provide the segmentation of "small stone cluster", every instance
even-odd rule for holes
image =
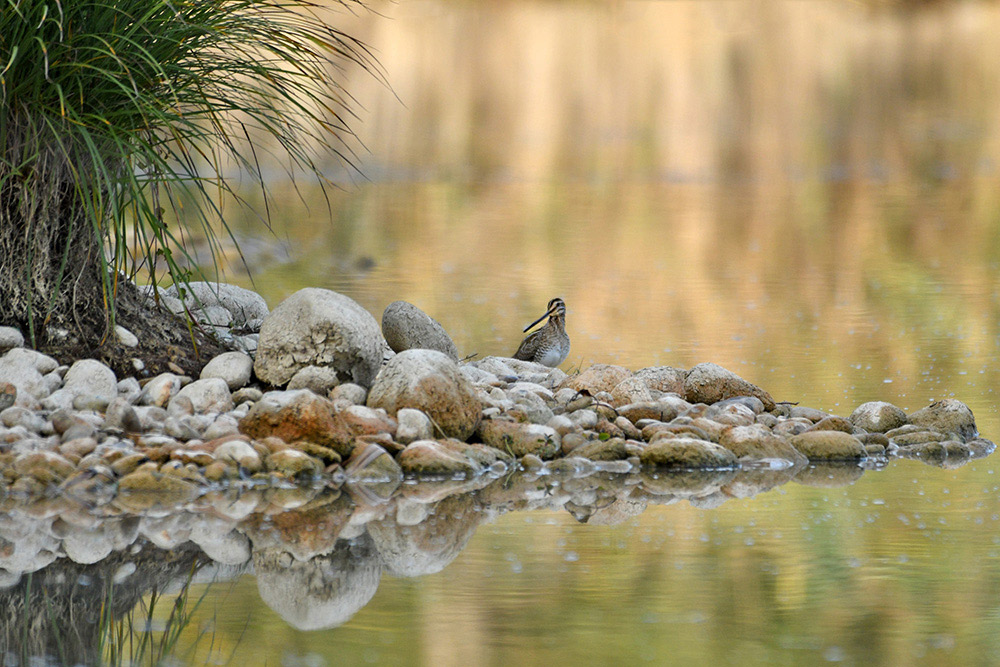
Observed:
[[[636,371],[600,363],[576,374],[499,356],[461,364],[444,328],[413,305],[398,302],[387,308],[381,324],[350,298],[327,290],[305,289],[292,295],[267,314],[254,299],[249,306],[230,302],[226,312],[252,312],[261,322],[255,357],[245,351],[230,351],[209,361],[197,379],[170,372],[147,378],[117,378],[110,368],[89,358],[61,367],[54,359],[25,348],[16,331],[0,329],[0,471],[9,494],[32,496],[56,491],[99,500],[115,494],[167,493],[173,500],[196,497],[211,488],[236,484],[276,486],[323,481],[398,482],[403,476],[469,478],[519,467],[540,472],[634,472],[641,469],[720,470],[761,467],[796,469],[810,462],[874,462],[902,456],[953,467],[993,452],[994,444],[979,437],[971,409],[955,399],[942,400],[909,415],[888,403],[866,403],[845,418],[806,407],[774,401],[767,392],[713,363],[700,364],[689,370],[657,366]]]

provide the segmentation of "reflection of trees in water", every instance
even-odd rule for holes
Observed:
[[[853,484],[865,471],[855,465],[828,465],[779,470],[762,469],[582,476],[518,474],[499,479],[429,482],[399,487],[391,497],[358,489],[312,488],[215,492],[183,507],[159,508],[142,515],[122,516],[114,505],[92,509],[87,532],[70,528],[83,522],[81,508],[64,499],[14,506],[0,518],[0,564],[6,588],[0,590],[0,654],[17,658],[22,665],[26,656],[48,656],[90,665],[100,662],[102,607],[121,620],[150,592],[186,589],[196,575],[204,581],[206,565],[236,566],[230,576],[253,570],[261,599],[296,630],[317,630],[342,625],[373,598],[384,572],[397,577],[415,577],[442,571],[459,555],[480,525],[511,511],[565,510],[581,523],[616,524],[641,514],[648,506],[687,502],[694,507],[713,508],[733,498],[749,498],[793,480],[809,486],[827,487]],[[102,554],[109,543],[111,553],[94,563],[75,562]],[[90,534],[95,548],[82,536]]]

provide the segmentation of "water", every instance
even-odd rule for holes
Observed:
[[[884,470],[832,467],[798,472],[766,471],[574,477],[516,475],[492,480],[408,484],[379,501],[380,487],[282,491],[264,490],[211,494],[177,510],[148,511],[135,520],[114,505],[87,511],[66,500],[7,505],[1,532],[6,540],[19,531],[19,545],[3,554],[5,566],[24,561],[38,544],[26,535],[46,535],[44,549],[73,551],[73,528],[90,515],[85,534],[129,543],[93,565],[76,565],[63,558],[35,573],[8,581],[0,600],[10,611],[0,628],[6,650],[63,617],[70,620],[47,646],[53,655],[86,661],[99,651],[101,600],[118,615],[133,610],[126,647],[145,637],[179,636],[167,653],[183,664],[584,664],[631,663],[738,664],[990,664],[997,646],[997,591],[1000,584],[1000,498],[993,460],[985,459],[951,470],[897,459]],[[152,589],[166,593],[146,619]],[[103,591],[108,578],[117,582],[110,599]]]
[[[396,298],[413,302],[442,322],[464,354],[510,354],[550,297],[565,298],[573,347],[566,371],[603,361],[631,367],[717,362],[785,399],[844,415],[867,400],[885,400],[914,411],[939,398],[956,397],[971,405],[983,436],[997,440],[1000,340],[999,53],[1000,10],[996,3],[944,3],[889,12],[856,2],[438,2],[389,3],[345,18],[344,28],[374,46],[393,89],[359,72],[346,72],[346,85],[366,108],[358,125],[360,179],[328,165],[341,190],[271,181],[272,232],[230,207],[228,221],[253,277],[222,238],[225,279],[257,288],[272,306],[299,288],[318,285],[348,294],[377,316]],[[119,529],[178,551],[254,554],[253,565],[204,566],[190,588],[190,600],[206,595],[174,651],[180,662],[287,665],[424,664],[988,665],[1000,654],[1000,513],[996,462],[989,457],[951,470],[898,459],[883,470],[840,469],[802,474],[771,489],[700,479],[683,492],[652,480],[630,480],[627,486],[589,480],[496,481],[470,496],[403,489],[409,500],[377,503],[346,491],[335,498],[266,498],[236,519],[218,507],[198,511],[224,521],[231,551],[221,551],[203,517],[195,530],[154,515]],[[64,532],[53,509],[10,509],[10,516],[39,518],[40,528],[5,528],[3,548],[17,556],[26,537]],[[186,570],[179,565],[156,616],[163,624]],[[26,579],[10,576],[7,599],[19,599]],[[323,566],[353,547],[363,558]],[[329,606],[330,591],[343,591],[351,604]],[[379,557],[371,559],[371,535],[379,535]],[[136,585],[135,598],[148,600],[149,586]]]

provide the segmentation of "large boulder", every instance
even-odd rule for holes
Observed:
[[[909,418],[909,423],[945,433],[955,434],[964,440],[971,440],[977,436],[978,431],[973,414],[970,408],[960,401],[955,399],[944,399],[932,403],[927,407],[911,414]]]
[[[475,431],[480,419],[481,407],[474,388],[460,371],[457,363],[443,353],[434,350],[414,349],[405,351],[390,359],[379,373],[371,387],[367,399],[367,406],[384,409],[391,415],[395,415],[400,408],[411,408],[423,411],[446,436],[465,440]]]
[[[254,369],[258,378],[270,384],[280,386],[286,384],[299,370],[308,366],[327,366],[335,369],[341,382],[352,382],[367,387],[372,384],[382,362],[383,340],[378,324],[371,314],[350,298],[332,291],[318,288],[307,288],[298,291],[279,304],[264,321],[261,327]]]
[[[458,353],[455,344],[439,322],[429,316],[416,306],[405,301],[395,301],[387,306],[382,317],[382,331],[386,341],[392,350],[398,353],[410,349],[430,349],[439,351],[458,361]]]
[[[685,378],[684,385],[685,397],[689,402],[712,404],[725,399],[741,396],[752,396],[761,400],[765,410],[771,411],[776,405],[769,393],[747,381],[732,372],[713,363],[702,363],[692,368]]]

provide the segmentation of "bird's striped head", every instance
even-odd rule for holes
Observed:
[[[533,322],[524,328],[523,332],[527,332],[547,317],[559,319],[565,317],[566,311],[565,304],[562,298],[556,298],[550,299],[545,313]]]

